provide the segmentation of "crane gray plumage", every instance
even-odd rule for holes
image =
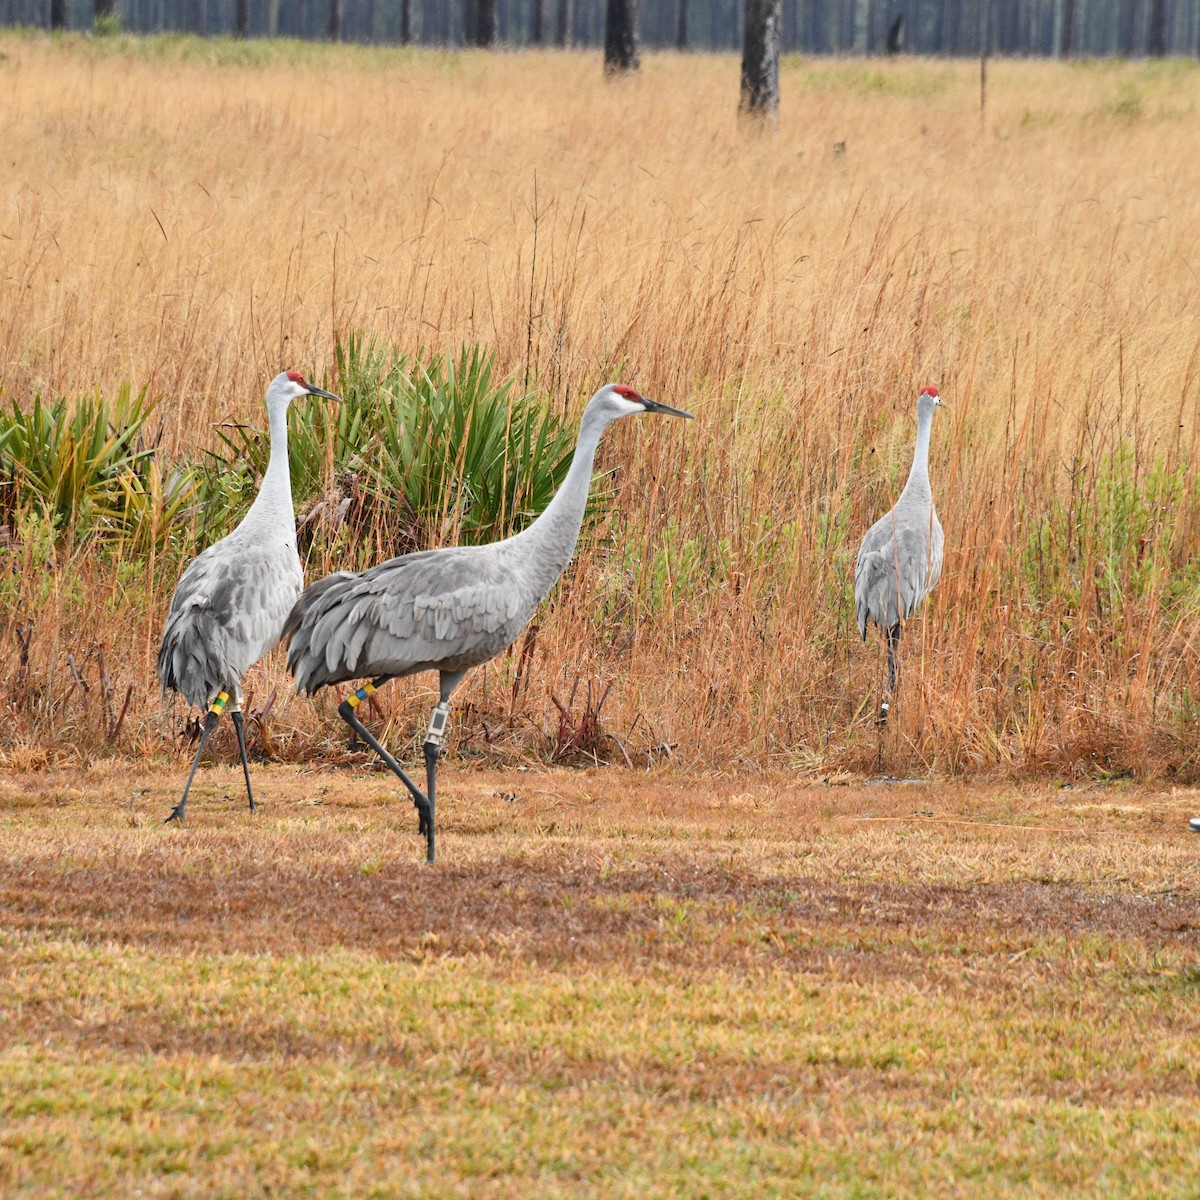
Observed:
[[[194,707],[209,710],[202,737],[183,796],[167,820],[183,820],[187,797],[202,751],[226,703],[216,703],[222,693],[233,699],[230,708],[242,759],[251,811],[255,808],[249,777],[241,711],[241,683],[247,671],[279,641],[285,618],[304,587],[297,545],[287,446],[287,410],[292,399],[305,395],[339,398],[306,382],[297,372],[282,372],[269,385],[266,398],[270,432],[270,458],[258,494],[242,521],[231,533],[205,549],[186,569],[172,596],[157,663],[164,699],[168,690],[178,691]]]
[[[497,543],[424,551],[401,556],[362,572],[338,572],[307,587],[286,620],[283,637],[290,638],[288,665],[297,680],[297,690],[311,694],[328,685],[370,677],[374,682],[342,702],[338,712],[375,750],[409,790],[421,816],[420,831],[426,834],[428,862],[434,859],[434,793],[437,754],[453,690],[471,667],[484,663],[512,644],[549,592],[574,553],[586,506],[595,453],[604,429],[615,419],[648,411],[690,417],[687,413],[649,399],[628,388],[609,384],[595,393],[583,414],[578,441],[566,479],[539,518],[522,531]],[[439,698],[425,743],[427,787],[424,795],[360,722],[354,711],[360,701],[387,680],[429,670],[439,671]]]
[[[913,463],[906,485],[891,511],[872,525],[864,538],[857,560],[854,584],[857,624],[864,641],[871,620],[884,629],[887,640],[889,696],[895,685],[895,651],[903,625],[935,586],[942,570],[944,538],[933,500],[928,470],[929,443],[934,410],[942,404],[937,388],[923,388],[917,401],[918,429]],[[889,706],[887,699],[881,705],[880,722],[886,722]]]

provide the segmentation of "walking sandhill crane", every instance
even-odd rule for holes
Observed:
[[[339,705],[338,714],[372,748],[409,791],[419,814],[418,832],[426,837],[426,861],[435,860],[436,766],[449,715],[451,694],[471,668],[486,662],[513,644],[574,553],[585,510],[597,446],[606,427],[616,419],[648,412],[691,418],[691,414],[652,400],[627,387],[608,384],[592,395],[583,415],[578,440],[566,478],[541,515],[520,533],[495,543],[430,550],[407,554],[360,573],[337,572],[306,588],[284,624],[284,638],[291,638],[287,663],[297,680],[297,690],[312,694],[324,686],[371,677]],[[423,748],[426,771],[424,794],[357,716],[357,707],[390,679],[433,670],[439,672],[439,701],[433,709]]]
[[[308,394],[340,402],[340,398],[307,382],[299,372],[283,372],[271,381],[266,396],[270,436],[270,459],[258,493],[246,516],[232,532],[204,550],[185,570],[172,597],[157,663],[164,699],[168,689],[181,693],[192,706],[208,710],[200,741],[182,797],[165,820],[183,822],[188,795],[203,751],[227,704],[233,720],[251,809],[255,810],[244,738],[241,683],[246,671],[279,642],[284,620],[304,587],[297,545],[287,446],[287,411],[291,400]]]
[[[906,485],[891,511],[870,527],[862,542],[857,561],[854,584],[857,624],[865,642],[869,621],[873,621],[884,630],[887,643],[888,675],[887,688],[878,719],[881,725],[886,725],[896,680],[895,652],[904,623],[927,596],[940,577],[943,561],[943,531],[934,507],[928,469],[929,443],[934,410],[942,404],[937,387],[923,387],[917,401],[918,430],[913,463]]]

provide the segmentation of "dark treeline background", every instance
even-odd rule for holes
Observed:
[[[1069,57],[1076,56],[1196,55],[1200,46],[1200,0],[782,0],[781,50],[816,54],[900,52],[951,55],[1001,54]],[[187,32],[209,36],[235,34],[429,45],[481,44],[603,46],[607,0],[362,0],[0,0],[0,24],[88,29],[97,15],[121,30],[138,33]],[[733,51],[742,45],[743,0],[633,0],[638,33],[643,47]]]

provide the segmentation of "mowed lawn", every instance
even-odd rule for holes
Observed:
[[[1186,832],[1200,794],[1114,786],[798,785],[784,776],[719,779],[621,771],[446,771],[438,865],[424,865],[413,812],[381,773],[260,768],[261,812],[247,815],[238,772],[223,764],[201,772],[184,829],[161,825],[183,779],[180,769],[137,772],[104,764],[86,771],[0,777],[0,979],[0,1194],[7,1196],[1196,1196],[1200,1183],[1200,914],[1195,871],[1200,838]]]

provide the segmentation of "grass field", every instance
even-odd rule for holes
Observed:
[[[204,773],[186,831],[161,826],[176,780],[107,763],[88,770],[0,779],[0,970],[7,994],[0,1012],[0,1190],[7,1196],[448,1196],[1193,1197],[1200,1172],[1200,971],[1194,847],[1182,821],[1200,802],[1196,793],[1109,787],[798,787],[785,777],[668,779],[605,771],[459,772],[446,777],[441,865],[421,865],[412,812],[382,775],[277,768],[261,776],[264,811],[250,819],[232,769]]]
[[[296,700],[277,652],[246,681],[262,813],[247,815],[226,730],[215,737],[182,828],[163,828],[195,743],[187,713],[160,703],[153,667],[164,611],[194,535],[141,542],[56,523],[0,485],[0,1191],[15,1196],[1194,1197],[1200,1189],[1200,895],[1195,886],[1200,647],[1200,68],[1194,63],[993,63],[982,114],[976,63],[786,61],[779,129],[739,128],[733,57],[649,55],[638,79],[606,86],[596,55],[441,53],[306,45],[0,35],[5,167],[0,176],[0,388],[9,403],[145,390],[164,462],[199,460],[227,421],[260,424],[266,379],[288,366],[336,388],[337,348],[361,337],[410,353],[482,346],[503,376],[574,418],[593,387],[612,377],[697,414],[695,423],[627,421],[601,447],[609,499],[529,636],[462,686],[440,789],[439,865],[424,867],[411,809],[365,756],[348,750],[331,695]],[[947,544],[943,580],[903,643],[900,701],[885,735],[874,726],[883,650],[855,633],[849,584],[860,534],[891,503],[910,465],[916,390],[932,382],[949,402],[933,431],[932,473]],[[399,753],[411,751],[429,715],[429,680],[390,684],[362,710]],[[305,564],[310,578],[344,564],[322,551]],[[872,786],[880,771],[928,781]]]
[[[0,379],[5,399],[148,389],[164,454],[195,458],[214,444],[219,421],[262,422],[262,387],[279,367],[300,367],[336,387],[334,345],[353,334],[448,353],[476,341],[495,354],[497,370],[573,416],[598,383],[613,376],[698,414],[695,424],[627,422],[601,448],[613,498],[540,626],[521,695],[508,658],[469,679],[453,726],[458,748],[548,761],[561,743],[556,698],[608,694],[601,721],[638,764],[672,753],[686,767],[873,771],[880,751],[870,719],[883,670],[878,638],[863,647],[854,633],[849,583],[860,533],[891,503],[909,467],[916,390],[937,382],[949,404],[935,426],[931,470],[948,546],[943,581],[905,644],[905,696],[882,757],[887,770],[1194,779],[1200,724],[1200,491],[1197,487],[1200,72],[1196,64],[994,62],[982,119],[976,63],[786,61],[780,129],[749,137],[735,119],[737,64],[730,56],[649,56],[638,80],[608,86],[590,54],[455,54],[312,45],[4,36],[7,164],[0,197]],[[12,679],[0,750],[13,765],[115,754],[147,762],[176,740],[183,714],[160,709],[152,663],[187,538],[150,557],[42,527],[30,511],[9,522],[14,568],[0,579],[0,650]],[[331,709],[293,702],[278,658],[248,681],[259,708],[274,693],[272,752],[301,761],[325,749]],[[402,738],[426,719],[427,690],[391,686],[379,704]],[[310,576],[343,564],[317,556]]]

